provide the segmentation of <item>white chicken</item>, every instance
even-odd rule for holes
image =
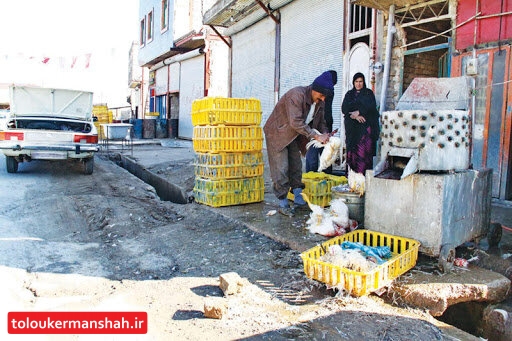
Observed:
[[[315,140],[311,140],[306,146],[307,150],[308,149],[313,146],[315,148],[324,148],[321,154],[319,162],[318,172],[322,172],[325,168],[326,169],[333,164],[340,155],[341,139],[338,137],[331,136],[329,140],[325,145]],[[314,131],[320,134],[317,130]]]
[[[364,195],[365,189],[365,175],[361,173],[358,173],[354,171],[349,167],[348,168],[348,176],[347,178],[349,187],[352,193],[353,192],[358,193],[360,197]]]
[[[311,203],[308,196],[303,192],[302,195],[307,203],[312,212],[310,213],[310,217],[306,222],[307,228],[310,232],[326,236],[335,236],[344,234],[347,230],[347,229],[351,231],[355,226],[349,218],[349,210],[343,199],[336,199],[330,202],[330,208],[326,209]]]
[[[376,267],[376,264],[368,261],[365,256],[358,251],[353,249],[343,249],[338,245],[333,245],[328,248],[326,253],[320,257],[320,260],[344,268],[359,272],[366,272],[370,271]]]
[[[303,192],[301,194],[312,212],[310,213],[310,217],[306,223],[310,226],[308,229],[312,226],[320,226],[324,224],[325,222],[325,217],[324,210],[321,206],[317,205],[311,203],[307,194]],[[330,230],[328,224],[326,230]],[[311,231],[315,234],[316,232]]]
[[[349,219],[349,210],[347,205],[346,204],[344,199],[338,198],[339,199],[335,199],[330,202],[330,214],[333,218],[333,222],[341,226],[348,226],[350,222]]]

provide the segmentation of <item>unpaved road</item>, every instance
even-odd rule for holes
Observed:
[[[148,315],[148,335],[107,335],[108,340],[144,339],[153,340],[232,340],[236,339],[273,340],[301,339],[310,340],[454,340],[450,335],[462,335],[462,339],[472,339],[420,312],[412,309],[391,308],[376,296],[357,298],[337,297],[303,275],[301,261],[297,253],[276,242],[221,217],[197,204],[181,205],[160,201],[152,188],[113,163],[97,156],[94,174],[85,177],[79,164],[38,162],[21,164],[18,174],[6,174],[5,158],[0,156],[0,280],[1,339],[32,340],[98,339],[97,335],[76,335],[22,336],[8,335],[5,316],[8,311],[146,311]],[[234,271],[247,281],[240,293],[224,297],[219,287],[219,275]],[[226,315],[220,320],[203,318],[203,308],[206,297],[217,297],[229,307]]]

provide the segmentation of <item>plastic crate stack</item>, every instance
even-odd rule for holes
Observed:
[[[302,174],[302,181],[305,185],[303,192],[308,195],[310,202],[321,207],[325,207],[329,206],[332,199],[332,187],[348,183],[346,176],[337,176],[328,174],[321,172],[310,172]],[[293,193],[288,193],[287,199],[294,201],[294,197]]]
[[[98,132],[98,137],[101,139],[105,139],[105,136],[103,131],[101,128],[101,124],[105,124],[112,123],[113,119],[113,112],[108,110],[108,106],[105,104],[96,104],[98,105],[93,105],[93,116],[97,117],[97,121],[94,122]]]
[[[196,155],[194,167],[195,177],[194,193],[195,201],[213,207],[227,206],[259,202],[264,201],[264,180],[263,176],[264,166],[262,149],[263,145],[263,132],[260,125],[262,117],[260,100],[254,99],[211,97],[195,100],[192,105],[193,145]]]

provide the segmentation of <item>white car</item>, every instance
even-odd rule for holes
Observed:
[[[0,127],[0,148],[6,157],[6,166],[8,174],[17,172],[19,163],[34,160],[67,160],[72,159],[84,162],[84,174],[92,174],[94,166],[94,153],[99,150],[97,130],[93,122],[92,107],[92,92],[75,90],[20,86],[10,86],[10,109],[5,126]]]
[[[5,129],[7,125],[6,126],[8,118],[9,114],[9,110],[5,109],[0,109],[0,131]]]

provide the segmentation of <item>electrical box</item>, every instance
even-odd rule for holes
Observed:
[[[477,75],[478,71],[478,59],[476,58],[471,58],[467,60],[466,67],[466,75],[471,76]]]

